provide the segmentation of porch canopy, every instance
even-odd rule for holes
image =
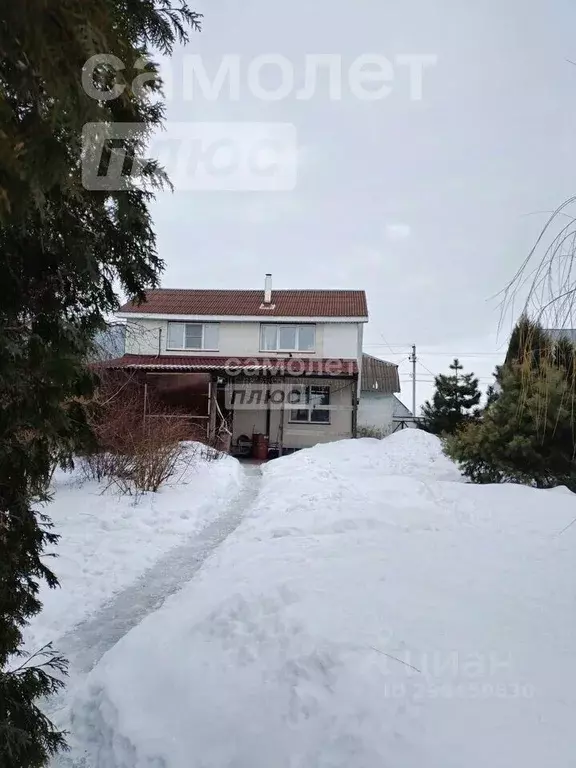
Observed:
[[[348,377],[355,378],[358,374],[358,364],[356,359],[318,359],[295,357],[213,357],[157,355],[128,355],[99,363],[94,367],[120,370],[170,372],[182,372],[209,373],[228,377],[265,375],[269,376],[306,376],[344,378]]]
[[[202,430],[208,442],[225,450],[224,441],[231,442],[235,427],[244,433],[247,427],[239,428],[244,414],[255,409],[263,415],[264,422],[259,430],[270,437],[272,420],[271,410],[283,411],[270,394],[270,387],[278,382],[286,398],[285,387],[299,386],[312,387],[338,380],[350,391],[350,404],[340,403],[331,407],[343,412],[353,411],[352,417],[340,416],[346,420],[351,419],[347,434],[355,435],[357,402],[358,362],[354,359],[338,359],[281,357],[216,357],[157,355],[127,355],[122,357],[93,364],[94,371],[108,371],[115,377],[126,375],[135,389],[141,388],[143,418],[185,418],[195,425],[203,425]],[[282,426],[279,442],[280,454],[283,448],[284,430]],[[119,396],[126,394],[126,384],[118,388]]]

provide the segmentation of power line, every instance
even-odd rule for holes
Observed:
[[[436,374],[435,374],[421,362],[419,361],[420,366],[426,370],[430,374],[435,378],[436,376]]]
[[[380,335],[383,340],[386,347],[394,354],[396,354],[393,350],[391,345],[388,342],[382,333],[380,333]],[[403,345],[395,345],[397,348],[405,346]]]
[[[425,356],[446,356],[463,357],[494,356],[501,355],[501,351],[497,350],[493,352],[485,351],[478,352],[470,351],[463,352],[445,351],[426,351],[425,349],[420,353]],[[380,347],[386,345],[370,344],[366,344],[365,347]],[[393,355],[398,356],[404,354],[401,352],[394,352]]]

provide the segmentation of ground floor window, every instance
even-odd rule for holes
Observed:
[[[326,407],[330,406],[330,386],[301,386],[293,389],[290,396],[290,404],[299,406],[290,411],[290,422],[308,423],[330,424],[330,410]]]

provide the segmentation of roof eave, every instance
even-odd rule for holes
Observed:
[[[150,312],[120,311],[115,313],[116,317],[123,320],[140,319],[197,322],[262,322],[268,319],[276,321],[303,322],[367,323],[369,320],[368,316],[330,316],[278,315],[272,314],[252,315],[209,315],[177,314]]]

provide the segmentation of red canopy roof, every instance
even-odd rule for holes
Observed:
[[[267,373],[273,375],[289,375],[298,376],[305,375],[332,376],[336,377],[355,376],[358,372],[357,360],[351,359],[322,359],[300,358],[228,357],[211,357],[155,355],[124,355],[123,357],[98,363],[96,367],[103,367],[117,369],[136,369],[154,371],[184,371],[197,372],[220,371],[234,375],[241,373],[248,375],[252,374]]]

